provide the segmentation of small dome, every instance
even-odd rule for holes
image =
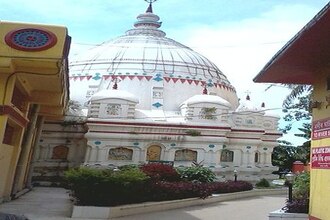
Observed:
[[[262,111],[262,108],[255,105],[251,100],[249,95],[247,95],[246,98],[246,100],[240,102],[240,104],[236,110],[236,112],[254,112],[262,114],[264,114],[264,111]]]
[[[139,103],[139,99],[132,94],[126,91],[118,90],[103,90],[101,91],[96,93],[91,97],[90,101],[95,101],[109,99],[120,99],[129,101],[137,103]]]
[[[209,103],[216,104],[228,107],[229,108],[231,108],[231,104],[229,102],[222,98],[218,96],[212,95],[195,95],[187,100],[180,105],[191,105],[199,103]]]

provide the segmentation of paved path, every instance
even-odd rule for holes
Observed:
[[[196,206],[160,212],[150,213],[131,216],[118,218],[115,220],[220,220],[268,220],[268,213],[284,206],[285,196],[263,196],[261,197],[257,197],[232,201],[215,203],[202,206]],[[32,191],[17,199],[8,203],[0,204],[0,212],[24,215],[31,220],[70,220],[69,215],[70,217],[72,205],[69,200],[68,194],[65,189],[59,188],[35,187]],[[87,219],[79,219],[82,220],[89,220]]]

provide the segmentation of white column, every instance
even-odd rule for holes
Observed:
[[[166,148],[163,152],[162,158],[164,159],[162,160],[169,161],[170,161],[169,154],[169,150],[167,149]]]
[[[242,153],[242,162],[241,166],[242,166],[246,167],[248,164],[248,152],[245,150],[243,150]]]
[[[260,153],[260,163],[263,167],[265,165],[266,161],[266,159],[267,153],[263,152],[264,153]]]
[[[140,150],[139,161],[143,163],[146,162],[146,150],[144,149],[142,149]]]
[[[209,151],[209,164],[213,166],[217,165],[219,163],[220,159],[217,159],[221,157],[220,156],[219,151],[213,152],[215,151],[210,150],[212,151]]]
[[[175,153],[176,149],[170,149],[168,152],[168,160],[173,161],[174,161],[175,157]]]
[[[272,154],[268,152],[267,151],[265,161],[265,165],[272,165],[271,161],[272,159],[271,160]]]
[[[198,163],[204,160],[206,155],[208,154],[203,150],[197,150],[197,163]]]
[[[242,155],[242,151],[240,150],[230,150],[234,152],[233,165],[234,166],[239,166],[241,165]]]
[[[140,154],[141,150],[140,148],[135,148],[133,149],[132,162],[135,163],[139,163]]]
[[[103,146],[98,146],[97,149],[97,162],[102,162],[106,161],[107,155],[107,149]]]
[[[91,149],[89,158],[89,162],[96,162],[97,160],[97,150],[95,146],[91,146]]]
[[[249,151],[248,154],[248,166],[255,166],[254,160],[255,154],[255,152],[253,151]]]

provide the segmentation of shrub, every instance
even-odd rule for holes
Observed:
[[[287,200],[286,205],[283,209],[287,212],[292,213],[308,213],[309,211],[309,192],[310,178],[310,174],[309,172],[305,172],[297,175],[293,184],[293,194],[292,203]]]
[[[66,172],[65,173],[65,177],[69,187],[72,191],[72,195],[75,199],[78,205],[91,205],[104,206],[124,204],[145,201],[145,196],[148,190],[147,183],[149,178],[142,172],[138,169],[131,169],[115,172],[110,170],[106,170],[87,168],[80,168],[78,169],[72,169]]]
[[[213,193],[225,193],[241,191],[252,189],[252,185],[243,181],[230,181],[223,183],[217,182],[181,181],[174,182],[157,180],[167,178],[171,179],[180,175],[173,173],[173,167],[167,165],[151,164],[143,168],[150,172],[152,177],[156,176],[156,178],[152,179],[139,169],[132,167],[117,171],[87,168],[71,169],[65,173],[65,178],[71,191],[77,205],[108,206],[112,206],[149,201],[159,201],[179,199],[198,197],[203,199],[209,196]],[[161,174],[157,176],[155,168],[160,168]]]
[[[309,199],[307,198],[300,198],[298,199],[293,199],[292,202],[286,201],[286,205],[283,209],[286,211],[284,212],[293,213],[308,213],[309,211]]]
[[[139,168],[139,166],[135,164],[130,164],[128,165],[123,165],[118,167],[119,170],[126,170],[135,169]]]
[[[177,171],[171,165],[158,163],[152,163],[148,164],[142,165],[140,169],[148,176],[154,181],[177,181],[181,178],[180,177]]]
[[[190,167],[178,168],[177,170],[181,177],[182,178],[187,180],[188,181],[195,181],[207,183],[205,182],[211,182],[215,181],[216,177],[216,176],[213,171],[205,167],[199,166],[192,166],[194,167]]]
[[[213,188],[213,193],[219,193],[217,194],[228,193],[244,191],[252,190],[253,189],[253,185],[251,183],[244,181],[228,181],[224,182],[218,182],[210,183],[212,188]]]
[[[84,168],[77,169],[72,169],[65,172],[65,177],[67,184],[68,188],[72,190],[72,196],[74,197],[77,204],[83,205],[91,203],[97,203],[97,198],[101,196],[99,191],[100,185],[106,179],[107,173],[102,171],[98,169]]]
[[[177,182],[169,182],[159,181],[157,182],[153,182],[151,186],[152,193],[151,194],[151,199],[154,201],[172,200],[179,199],[198,197],[204,199],[212,194],[213,188],[208,184],[204,183],[184,182],[185,181]]]
[[[257,181],[256,186],[259,187],[270,187],[270,184],[268,180],[264,178],[262,178],[258,183]]]
[[[295,180],[293,184],[293,198],[297,199],[302,198],[307,198],[309,197],[310,179],[310,173],[308,172],[304,172],[296,176]]]

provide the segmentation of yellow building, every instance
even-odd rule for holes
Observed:
[[[316,220],[319,219],[326,220],[330,219],[330,213],[329,209],[330,199],[330,62],[330,3],[329,3],[291,40],[270,60],[259,74],[254,79],[255,82],[296,84],[310,84],[314,86],[313,95],[313,100],[311,100],[313,119],[313,125],[311,149],[311,168],[310,205],[310,219]]]
[[[40,134],[44,118],[61,118],[67,104],[69,95],[68,88],[68,55],[70,43],[70,38],[65,27],[34,24],[5,22],[0,21],[0,202],[7,200],[20,194],[24,189],[29,188],[31,164],[30,163],[36,143]]]

